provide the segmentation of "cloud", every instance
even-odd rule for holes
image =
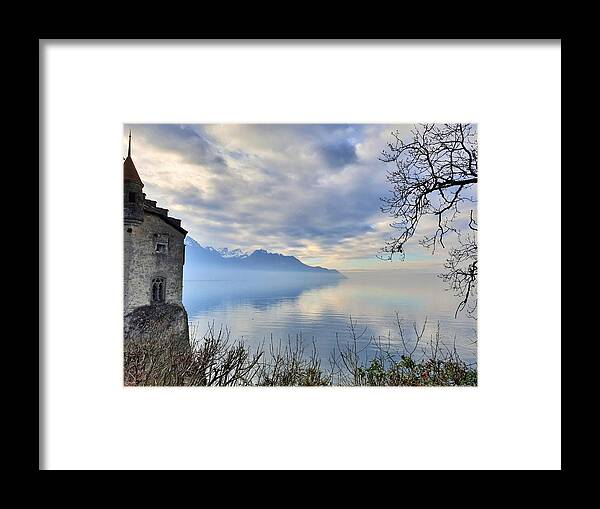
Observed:
[[[150,145],[161,151],[179,156],[182,161],[191,164],[209,164],[222,169],[227,166],[225,160],[218,147],[210,143],[201,126],[192,126],[172,124],[130,124],[125,127],[130,128],[135,132],[135,141],[141,139],[143,143]]]
[[[320,151],[327,163],[334,168],[342,167],[349,164],[357,162],[357,156],[355,146],[347,140],[343,140],[333,144],[325,144],[320,147]]]
[[[126,126],[123,140],[125,152],[128,130],[131,126],[133,141],[133,157],[144,184],[147,197],[170,209],[199,244],[250,250],[261,248],[285,253],[335,268],[354,267],[364,265],[390,268],[375,257],[390,234],[389,220],[380,210],[380,198],[387,193],[386,165],[377,159],[394,129],[408,133],[411,126],[333,124],[329,125],[298,124],[194,125],[156,124],[133,124]],[[407,252],[416,260],[423,249],[414,241],[415,251],[407,245]],[[431,263],[441,263],[437,256]]]

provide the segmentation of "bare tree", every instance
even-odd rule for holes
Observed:
[[[471,124],[422,124],[412,130],[412,141],[404,141],[399,131],[391,132],[393,139],[382,153],[380,160],[394,165],[387,173],[387,178],[392,186],[390,195],[382,198],[382,211],[390,215],[395,221],[389,225],[398,232],[388,240],[382,250],[385,258],[392,259],[396,253],[405,258],[405,244],[416,234],[419,223],[425,215],[436,219],[436,227],[433,233],[425,235],[419,243],[434,254],[438,246],[445,249],[448,237],[453,236],[456,240],[452,246],[448,245],[448,257],[445,264],[446,271],[440,276],[461,300],[456,310],[456,315],[464,309],[472,317],[476,311],[477,249],[476,195],[473,189],[478,180],[477,128]]]

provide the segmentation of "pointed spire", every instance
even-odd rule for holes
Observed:
[[[135,166],[131,157],[131,128],[130,131],[129,136],[128,153],[127,158],[124,159],[123,167],[124,169],[124,181],[130,181],[140,184],[142,188],[144,185],[140,178]]]

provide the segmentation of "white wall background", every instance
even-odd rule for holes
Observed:
[[[42,106],[45,252],[44,397],[45,404],[44,467],[54,469],[359,468],[363,469],[468,468],[560,468],[560,219],[561,85],[559,44],[370,43],[366,44],[66,43],[42,42]],[[126,388],[122,386],[122,321],[121,132],[123,122],[367,122],[474,121],[479,123],[481,168],[479,191],[480,284],[479,289],[479,388],[378,388],[272,389]],[[82,200],[93,194],[95,204]]]

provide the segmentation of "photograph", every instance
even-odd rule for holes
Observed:
[[[477,123],[245,123],[193,123],[126,123],[122,125],[123,199],[123,383],[125,387],[142,386],[477,386],[478,172]]]

